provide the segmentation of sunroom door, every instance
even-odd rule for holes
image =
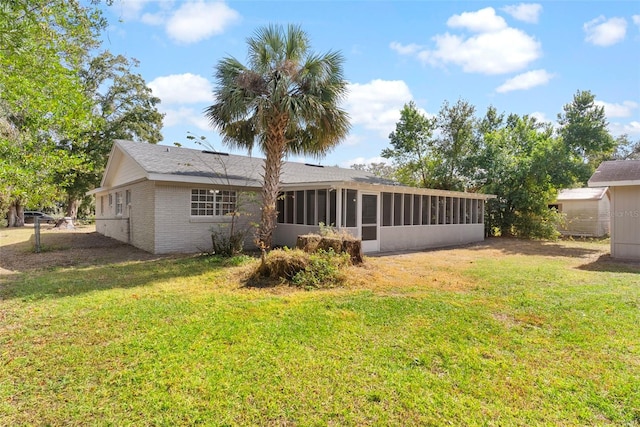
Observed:
[[[362,246],[363,252],[374,252],[379,251],[379,235],[378,212],[378,193],[361,193],[361,209],[360,222]]]

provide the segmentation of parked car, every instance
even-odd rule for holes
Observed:
[[[40,223],[53,223],[57,220],[55,218],[49,215],[42,212],[36,211],[24,211],[24,223],[35,223],[35,217],[39,218]]]

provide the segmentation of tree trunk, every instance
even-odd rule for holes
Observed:
[[[264,148],[266,156],[264,167],[264,171],[262,193],[262,204],[261,221],[257,236],[257,244],[263,255],[263,260],[265,252],[271,249],[273,233],[276,224],[277,216],[276,204],[278,195],[280,188],[280,175],[287,142],[285,135],[286,126],[288,120],[286,115],[282,115],[274,120],[268,131],[267,141]]]
[[[67,199],[67,201],[66,216],[72,218],[74,221],[77,217],[77,213],[79,205],[79,201],[69,196]]]
[[[24,226],[24,207],[17,201],[13,201],[9,207],[7,218],[8,222],[7,223],[7,227],[19,227]]]
[[[276,204],[280,186],[280,174],[283,161],[283,148],[272,146],[267,149],[264,170],[264,182],[262,190],[262,200],[263,198],[260,226],[258,230],[258,246],[263,251],[271,250],[272,244],[273,231],[275,228],[277,216]]]

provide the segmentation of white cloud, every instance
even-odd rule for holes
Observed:
[[[120,12],[122,18],[126,20],[130,20],[137,19],[147,3],[148,3],[154,0],[117,0],[112,7],[114,8],[116,12]]]
[[[447,22],[448,27],[466,29],[477,34],[469,36],[452,34],[448,32],[433,37],[436,47],[432,50],[420,47],[416,44],[403,45],[395,42],[391,44],[391,48],[401,54],[414,54],[421,62],[434,66],[444,66],[448,64],[453,64],[461,67],[466,72],[488,74],[501,74],[519,71],[541,56],[541,45],[535,38],[518,29],[507,26],[503,18],[496,15],[494,8],[486,8],[475,12],[468,12],[452,16]]]
[[[154,13],[156,14],[148,13],[144,13],[140,19],[144,24],[156,26],[163,25],[165,22],[166,18],[164,14],[162,13]]]
[[[610,46],[619,42],[625,39],[627,22],[624,18],[610,18],[608,20],[602,15],[597,18],[584,24],[583,28],[586,34],[585,39],[588,42],[598,46]]]
[[[163,105],[180,104],[188,104],[202,102],[213,102],[212,87],[210,82],[202,76],[189,73],[172,75],[158,77],[147,84],[152,90],[154,95],[161,99]]]
[[[166,25],[166,30],[169,36],[177,42],[186,44],[193,43],[206,39],[214,35],[222,33],[228,26],[239,20],[240,16],[238,12],[232,9],[223,2],[218,2],[208,3],[202,0],[183,3],[168,19]]]
[[[488,74],[502,74],[520,70],[541,56],[540,43],[520,30],[512,28],[506,28],[500,31],[484,33],[466,39],[462,37],[447,33],[435,36],[437,50],[425,50],[419,53],[418,57],[425,63],[436,65],[451,63],[461,66],[465,72]]]
[[[620,104],[610,103],[602,101],[593,101],[596,105],[604,107],[606,116],[609,118],[618,117],[630,117],[635,109],[638,108],[639,104],[633,101],[624,101]]]
[[[404,55],[412,55],[417,53],[424,48],[417,44],[402,45],[401,43],[395,42],[390,42],[390,48],[395,51],[399,54]]]
[[[640,137],[640,121],[632,121],[626,124],[620,123],[610,123],[609,128],[610,131],[613,136],[619,136],[625,134],[632,138],[636,138]]]
[[[395,125],[400,117],[400,111],[406,103],[412,100],[412,95],[406,83],[400,80],[396,81],[374,80],[369,83],[363,84],[354,83],[349,85],[349,93],[345,107],[349,114],[353,125],[362,125],[365,129],[377,131],[384,139],[395,129]]]
[[[634,24],[640,26],[640,15],[633,15],[632,18]]]
[[[533,3],[521,3],[517,5],[512,5],[506,6],[501,9],[502,10],[516,19],[524,22],[531,23],[537,23],[539,16],[542,11],[542,5]]]
[[[553,75],[545,70],[541,69],[526,72],[509,79],[495,90],[499,93],[504,93],[516,90],[527,90],[537,86],[543,85],[549,82]]]
[[[202,112],[203,111],[197,111],[193,108],[182,107],[175,109],[160,109],[165,115],[163,120],[163,124],[165,127],[178,126],[194,126],[200,130],[211,131],[212,128]]]
[[[529,116],[537,120],[538,122],[543,123],[551,123],[552,121],[547,118],[545,113],[541,112],[534,112],[530,114],[529,115]]]
[[[349,146],[355,146],[360,144],[367,140],[366,139],[363,135],[353,134],[355,133],[350,133],[342,143],[342,145]]]
[[[452,28],[465,28],[473,32],[481,32],[479,33],[498,31],[507,28],[507,24],[503,18],[496,15],[494,8],[488,7],[475,12],[465,12],[459,15],[454,15],[447,20],[447,25]]]

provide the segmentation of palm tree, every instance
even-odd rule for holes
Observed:
[[[216,87],[214,91],[215,103],[204,110],[205,114],[212,125],[220,131],[223,143],[233,148],[244,148],[251,152],[256,143],[265,155],[262,195],[261,221],[257,234],[257,244],[263,252],[271,248],[272,236],[277,216],[276,202],[280,188],[280,174],[284,158],[289,154],[322,156],[347,136],[350,127],[347,113],[337,106],[346,94],[347,83],[343,77],[342,69],[343,57],[338,51],[319,55],[309,52],[309,37],[299,26],[289,25],[286,31],[280,26],[270,25],[256,31],[253,37],[248,38],[248,67],[232,57],[223,58],[215,68]]]

